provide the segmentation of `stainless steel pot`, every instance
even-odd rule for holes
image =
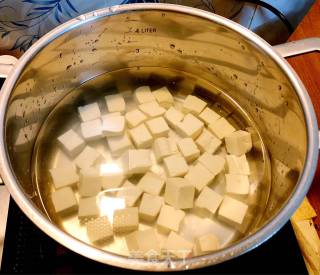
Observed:
[[[319,49],[319,40],[310,40],[282,46],[272,47],[259,37],[240,25],[216,15],[196,9],[181,6],[162,4],[136,4],[107,8],[83,15],[58,27],[43,37],[21,57],[6,80],[1,92],[0,109],[0,151],[1,175],[13,198],[28,217],[41,229],[54,239],[74,251],[97,261],[126,268],[157,271],[191,269],[219,263],[238,256],[256,247],[272,236],[287,222],[306,194],[313,179],[318,157],[318,127],[313,107],[306,90],[296,74],[281,56]],[[82,83],[102,73],[119,69],[140,66],[159,66],[185,71],[215,84],[224,90],[244,108],[258,126],[268,150],[271,163],[271,191],[263,218],[257,226],[237,243],[209,255],[178,261],[153,262],[123,257],[97,249],[78,240],[59,229],[46,215],[33,184],[33,174],[30,165],[34,140],[40,125],[59,100]],[[26,126],[26,146],[22,152],[18,152],[14,142],[19,130]]]

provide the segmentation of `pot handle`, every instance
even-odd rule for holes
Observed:
[[[14,66],[18,59],[12,56],[8,55],[0,55],[0,78],[6,78],[9,74],[11,70]]]

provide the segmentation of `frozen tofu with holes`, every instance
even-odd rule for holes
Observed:
[[[134,92],[134,97],[135,101],[139,104],[147,103],[148,102],[155,101],[155,98],[149,86],[141,86],[137,88],[136,88]]]
[[[175,141],[173,138],[169,138],[162,137],[155,139],[155,140],[153,144],[153,151],[157,162],[162,162],[163,158],[167,157],[171,155],[176,154],[178,153],[178,149]]]
[[[206,186],[210,184],[213,180],[215,176],[214,174],[213,174],[206,168],[200,163],[198,163],[193,166],[190,167],[189,171],[185,176],[184,178],[188,180],[196,189],[199,192]]]
[[[178,232],[181,224],[185,216],[185,212],[181,210],[175,208],[168,205],[162,205],[157,221],[157,225],[159,229],[167,233],[170,231],[173,231]]]
[[[98,104],[98,103],[95,102],[87,105],[78,107],[79,116],[80,116],[82,122],[84,122],[97,119],[100,118],[101,114]]]
[[[102,116],[102,132],[104,136],[108,137],[112,136],[116,136],[123,135],[125,128],[125,120],[124,116],[119,116],[113,115],[115,116],[106,115],[104,116]]]
[[[167,137],[170,129],[169,128],[168,124],[166,122],[163,117],[156,117],[158,118],[151,119],[147,121],[146,120],[146,125],[150,132],[154,138],[163,137]]]
[[[184,138],[178,141],[178,147],[181,153],[185,159],[188,163],[192,162],[200,156],[200,151],[195,143],[192,138]]]
[[[78,206],[77,201],[75,195],[73,191],[70,187],[63,187],[58,190],[54,191],[51,196],[52,196],[52,201],[55,212],[59,214],[67,214],[71,213],[76,210],[77,210]]]
[[[191,242],[185,239],[181,236],[174,232],[171,232],[168,237],[163,246],[163,248],[168,254],[173,255],[178,258],[184,259],[185,258],[191,257],[193,250],[194,244]]]
[[[129,150],[125,153],[122,155],[121,160],[123,170],[125,174],[130,174],[128,175],[136,174],[140,174],[145,173],[150,169],[152,165],[151,156],[151,150],[141,149],[139,150]]]
[[[80,123],[81,134],[83,138],[87,141],[92,141],[97,140],[103,137],[102,130],[102,126],[101,119],[99,118],[97,119],[88,121]]]
[[[122,155],[126,150],[133,149],[134,147],[127,133],[123,133],[122,135],[117,136],[107,137],[107,142],[112,156],[116,157]]]
[[[138,188],[139,187],[145,192],[152,195],[159,195],[161,192],[164,186],[165,182],[160,176],[152,172],[148,172],[139,180],[138,184]]]
[[[129,130],[129,134],[134,143],[137,148],[150,148],[153,142],[153,138],[151,134],[147,128],[144,124],[142,124],[138,126]]]
[[[136,207],[130,207],[128,208],[115,210],[113,216],[113,226],[114,232],[119,233],[128,232],[132,231],[137,230],[139,225],[139,221],[138,208]]]
[[[236,131],[236,129],[224,118],[222,117],[220,118],[211,124],[209,124],[208,129],[216,136],[220,139],[222,139],[227,136]]]
[[[83,169],[92,166],[102,159],[102,155],[96,150],[93,148],[89,146],[86,146],[82,152],[75,158],[74,162],[77,167],[81,169]]]
[[[235,174],[246,175],[250,175],[250,171],[249,164],[246,158],[246,155],[239,156],[231,155],[226,155],[226,158],[228,169],[229,174]]]
[[[204,126],[203,122],[190,113],[188,113],[180,123],[179,121],[176,125],[176,131],[180,136],[185,137],[190,137],[194,139],[196,139],[201,133],[204,127]]]
[[[198,117],[207,125],[214,123],[217,119],[218,120],[221,116],[214,111],[208,107],[206,107],[199,115]]]
[[[123,198],[125,200],[125,204],[127,207],[131,207],[135,205],[138,200],[141,196],[143,192],[143,190],[139,187],[131,183],[130,181],[126,180],[126,181],[121,188],[117,193],[117,197],[119,198]]]
[[[204,128],[202,132],[199,136],[195,141],[201,152],[207,152],[210,154],[211,154],[215,153],[222,143],[223,142],[207,130],[205,129]]]
[[[196,96],[190,95],[189,95],[185,98],[182,109],[184,113],[189,114],[187,113],[191,113],[195,115],[199,115],[202,111],[207,105],[207,103]]]
[[[63,165],[53,168],[49,170],[54,187],[57,189],[65,187],[71,187],[75,186],[78,182],[79,181],[79,177],[74,166],[71,164],[67,165]]]
[[[166,180],[166,184],[164,198],[165,202],[170,205],[177,209],[189,209],[193,208],[194,202],[195,191],[195,187],[186,180],[187,179],[181,178],[176,177],[174,178],[169,178]]]
[[[122,167],[116,163],[105,163],[100,165],[99,169],[102,183],[102,189],[105,190],[111,189],[118,188],[123,184],[126,178],[123,171]]]
[[[163,161],[165,170],[168,177],[176,177],[183,176],[188,172],[189,168],[188,164],[182,156],[178,154],[176,154],[164,158]]]
[[[226,163],[225,158],[219,155],[214,155],[207,153],[209,152],[205,152],[198,158],[198,162],[200,163],[206,168],[213,174],[216,175],[223,171]]]
[[[98,169],[94,167],[87,167],[83,169],[80,169],[79,176],[79,180],[78,191],[80,196],[83,197],[90,197],[95,196],[101,191],[102,185],[102,178]]]
[[[143,220],[150,222],[155,220],[157,217],[163,204],[163,198],[159,196],[152,195],[145,193],[144,192],[139,208],[139,217]]]
[[[241,195],[248,195],[249,193],[250,186],[249,179],[247,175],[229,174],[225,174],[226,180],[226,192],[229,193]]]
[[[108,111],[111,113],[116,112],[124,113],[126,108],[126,104],[124,98],[122,94],[115,94],[106,96],[105,95],[105,99]]]
[[[171,93],[168,89],[168,88],[164,86],[164,87],[158,89],[152,92],[155,98],[159,104],[161,106],[167,109],[173,105],[174,103],[174,99]]]
[[[102,216],[86,223],[87,236],[92,243],[101,243],[109,240],[113,238],[113,230],[111,224],[106,216]]]
[[[156,101],[152,101],[139,105],[138,107],[147,117],[151,118],[161,116],[166,112],[166,109],[165,109],[159,105]]]
[[[220,206],[218,213],[219,218],[239,225],[243,222],[245,216],[248,209],[248,205],[240,201],[235,199],[228,196],[225,196]]]
[[[184,116],[184,114],[175,108],[174,107],[170,107],[166,112],[164,115],[164,117],[171,128],[175,128],[177,124],[183,120]]]
[[[252,142],[251,135],[250,133],[245,131],[240,130],[234,132],[227,136],[225,136],[225,140],[226,148],[228,153],[231,154],[239,156],[245,154],[251,150],[252,146]]]
[[[205,254],[212,252],[219,249],[219,245],[220,246],[218,238],[213,234],[211,233],[207,233],[209,234],[206,234],[197,238],[196,237],[195,244],[198,254],[202,255]]]
[[[144,113],[137,109],[130,111],[125,114],[125,117],[127,124],[129,128],[133,128],[137,126],[147,120],[147,116]]]
[[[77,155],[82,151],[85,146],[85,141],[73,130],[71,129],[66,132],[58,137],[58,141],[63,150],[71,157],[75,157]]]
[[[99,217],[100,213],[100,211],[97,202],[97,198],[95,195],[94,197],[80,198],[79,201],[78,217],[80,222],[82,223],[86,223],[86,222],[95,218]]]
[[[206,186],[205,186],[199,195],[195,202],[195,206],[199,208],[205,209],[209,211],[210,213],[215,214],[223,199],[223,196],[222,196],[213,190]]]

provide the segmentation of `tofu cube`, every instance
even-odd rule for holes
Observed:
[[[152,172],[147,172],[140,180],[138,184],[138,188],[139,187],[145,192],[152,195],[159,195],[161,192],[163,188],[165,182],[161,177],[156,174]]]
[[[160,105],[161,106],[167,109],[171,107],[174,103],[174,99],[172,95],[168,89],[168,88],[164,86],[165,87],[163,87],[152,92],[157,101]]]
[[[216,175],[223,171],[226,163],[225,158],[219,155],[213,155],[206,152],[205,152],[198,158],[198,162],[200,163],[206,168],[214,175]]]
[[[99,119],[92,120],[90,121],[82,122],[80,126],[81,130],[82,137],[87,141],[92,141],[97,140],[103,137],[102,130],[102,125],[100,117]]]
[[[78,189],[80,197],[90,197],[95,196],[101,191],[102,183],[102,177],[101,177],[98,169],[93,167],[86,167],[88,168],[81,169],[79,173],[80,177]]]
[[[211,183],[215,176],[214,174],[213,174],[201,164],[199,163],[197,163],[197,164],[191,167],[190,166],[189,172],[185,175],[185,179],[187,179],[196,189],[199,192],[206,186]]]
[[[158,196],[150,195],[146,193],[144,193],[139,207],[139,217],[143,220],[150,222],[154,221],[158,215],[163,204],[163,198]]]
[[[100,215],[100,211],[98,206],[97,203],[97,199],[94,195],[94,197],[81,198],[79,199],[79,203],[78,216],[80,223],[84,223],[88,222],[88,221],[98,217]]]
[[[111,225],[107,217],[106,216],[102,216],[91,221],[87,222],[86,226],[87,234],[88,237],[91,242],[96,243],[102,243],[109,240],[113,238],[113,230]]]
[[[144,113],[137,109],[134,110],[129,112],[128,111],[125,115],[125,118],[129,128],[133,128],[137,126],[147,120],[147,116]]]
[[[77,210],[78,207],[76,198],[74,193],[70,187],[65,187],[58,190],[57,190],[52,193],[52,201],[54,209],[57,214],[67,214],[71,213],[76,210]]]
[[[250,186],[249,179],[247,175],[229,174],[227,174],[225,175],[226,179],[226,192],[229,193],[241,195],[248,195],[249,193]]]
[[[164,165],[165,170],[168,177],[176,177],[183,176],[188,172],[189,168],[189,167],[185,160],[181,155],[176,154],[174,155],[173,155],[166,157],[163,159]]]
[[[73,130],[71,129],[69,130],[60,136],[58,137],[58,141],[62,148],[70,157],[74,157],[80,153],[83,149],[85,147],[85,143],[84,140]]]
[[[176,125],[183,120],[184,116],[184,114],[176,109],[177,108],[171,107],[165,112],[164,117],[169,125],[171,127],[175,129]]]
[[[90,146],[86,146],[82,152],[76,157],[74,161],[76,166],[81,169],[83,169],[92,166],[102,159],[102,157],[100,153],[91,147]]]
[[[198,252],[198,254],[202,255],[207,253],[212,252],[219,249],[220,244],[218,239],[214,234],[210,233],[196,238],[195,244]]]
[[[146,124],[147,127],[154,138],[163,137],[167,137],[170,129],[169,128],[168,124],[166,122],[163,117],[158,117],[147,121]]]
[[[139,221],[138,208],[136,207],[129,207],[131,208],[119,209],[114,211],[113,218],[113,226],[114,232],[119,233],[128,232],[132,231],[137,230],[139,225]]]
[[[173,231],[178,232],[181,224],[185,216],[185,212],[181,210],[176,209],[173,207],[167,205],[163,205],[161,208],[160,213],[157,220],[157,225],[159,229],[167,233],[170,231]]]
[[[208,152],[209,154],[213,154],[220,146],[222,144],[221,140],[216,137],[206,129],[203,129],[203,130],[199,137],[195,141],[198,146],[199,147],[201,152]]]
[[[111,113],[116,112],[124,113],[126,108],[126,106],[124,98],[122,94],[115,94],[111,95],[105,96],[105,99],[108,111]]]
[[[201,133],[204,126],[203,122],[201,121],[193,115],[189,113],[184,117],[183,121],[177,123],[176,126],[176,132],[183,137],[190,137],[194,139],[196,139]]]
[[[184,259],[190,257],[193,251],[194,244],[191,242],[185,239],[181,236],[174,232],[171,232],[168,237],[164,244],[163,249],[167,251],[167,253],[168,253],[175,256],[175,257]]]
[[[236,131],[236,129],[224,118],[222,117],[220,118],[208,126],[208,129],[216,136],[220,139],[222,139],[226,136],[227,136]]]
[[[231,222],[233,224],[241,225],[248,209],[248,205],[240,201],[235,199],[228,196],[225,196],[219,209],[218,214],[219,218],[223,220]]]
[[[116,136],[123,135],[125,128],[125,120],[124,116],[119,116],[113,115],[115,116],[106,115],[104,116],[102,116],[102,131],[104,135],[108,137],[112,136]]]
[[[193,208],[195,191],[195,187],[189,183],[186,179],[182,178],[168,178],[166,182],[165,192],[164,197],[165,202],[170,205],[177,209],[189,209]]]
[[[136,147],[140,149],[141,148],[150,148],[153,142],[153,138],[146,126],[143,124],[140,125],[128,131]]]
[[[102,184],[102,189],[105,190],[117,188],[121,186],[126,178],[121,167],[119,167],[119,165],[115,163],[106,163],[101,165],[100,166],[100,173]]]
[[[200,152],[197,146],[193,140],[192,138],[185,138],[178,141],[178,147],[181,153],[185,159],[188,163],[192,162],[200,156]]]
[[[128,150],[121,158],[122,165],[124,173],[131,175],[134,174],[140,174],[145,173],[151,168],[152,164],[150,153],[152,153],[148,150],[141,149],[139,150]]]
[[[125,133],[119,136],[107,137],[107,142],[112,156],[117,157],[121,155],[126,151],[130,149],[133,149],[134,147],[132,143],[127,134],[128,133]]]
[[[211,109],[207,107],[199,114],[198,118],[199,117],[206,125],[209,125],[213,123],[221,117],[221,116]]]
[[[250,175],[250,171],[249,164],[246,158],[246,155],[239,156],[231,155],[226,155],[226,159],[228,167],[229,174],[235,174],[246,175]]]
[[[222,196],[213,190],[206,186],[205,186],[199,195],[195,202],[195,206],[199,208],[205,209],[209,211],[210,213],[215,214],[218,208],[222,202],[223,198],[223,196]]]
[[[153,102],[149,102],[139,105],[138,107],[146,116],[150,118],[157,117],[163,115],[166,111],[166,109],[165,109],[159,105],[156,101],[151,101]]]
[[[99,103],[92,103],[87,105],[79,107],[78,106],[78,111],[82,122],[84,122],[94,120],[100,118],[101,114],[98,104]]]
[[[240,131],[236,131],[225,137],[225,141],[227,152],[234,155],[239,156],[245,154],[251,150],[252,146],[252,142],[251,135],[250,133],[245,131],[239,130]]]
[[[65,187],[74,187],[79,180],[79,177],[74,166],[70,164],[71,165],[67,165],[59,166],[55,168],[49,170],[52,180],[55,189],[57,189]]]
[[[156,139],[153,144],[153,149],[155,157],[157,161],[158,162],[162,162],[163,158],[167,157],[174,154],[178,153],[178,149],[175,140],[172,138],[168,138],[162,137]]]
[[[143,192],[141,188],[132,184],[131,182],[127,180],[123,185],[121,189],[117,192],[117,196],[118,198],[122,198],[125,200],[125,204],[127,207],[131,207],[134,206],[142,194]]]
[[[202,110],[207,106],[207,103],[199,98],[195,96],[191,95],[188,95],[185,99],[183,105],[183,112],[187,114],[190,113],[191,113],[195,115],[199,115]]]
[[[148,102],[155,101],[155,98],[151,91],[150,87],[148,86],[142,86],[135,89],[134,94],[135,101],[139,104],[147,103]]]

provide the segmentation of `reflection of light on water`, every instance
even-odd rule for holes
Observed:
[[[100,174],[103,175],[113,175],[122,174],[123,172],[123,170],[118,164],[114,163],[105,163],[100,165]]]
[[[100,212],[102,216],[107,216],[110,222],[112,223],[113,221],[113,214],[115,210],[125,208],[125,202],[124,198],[119,198],[109,197],[105,195],[102,195],[99,199],[99,204]]]

